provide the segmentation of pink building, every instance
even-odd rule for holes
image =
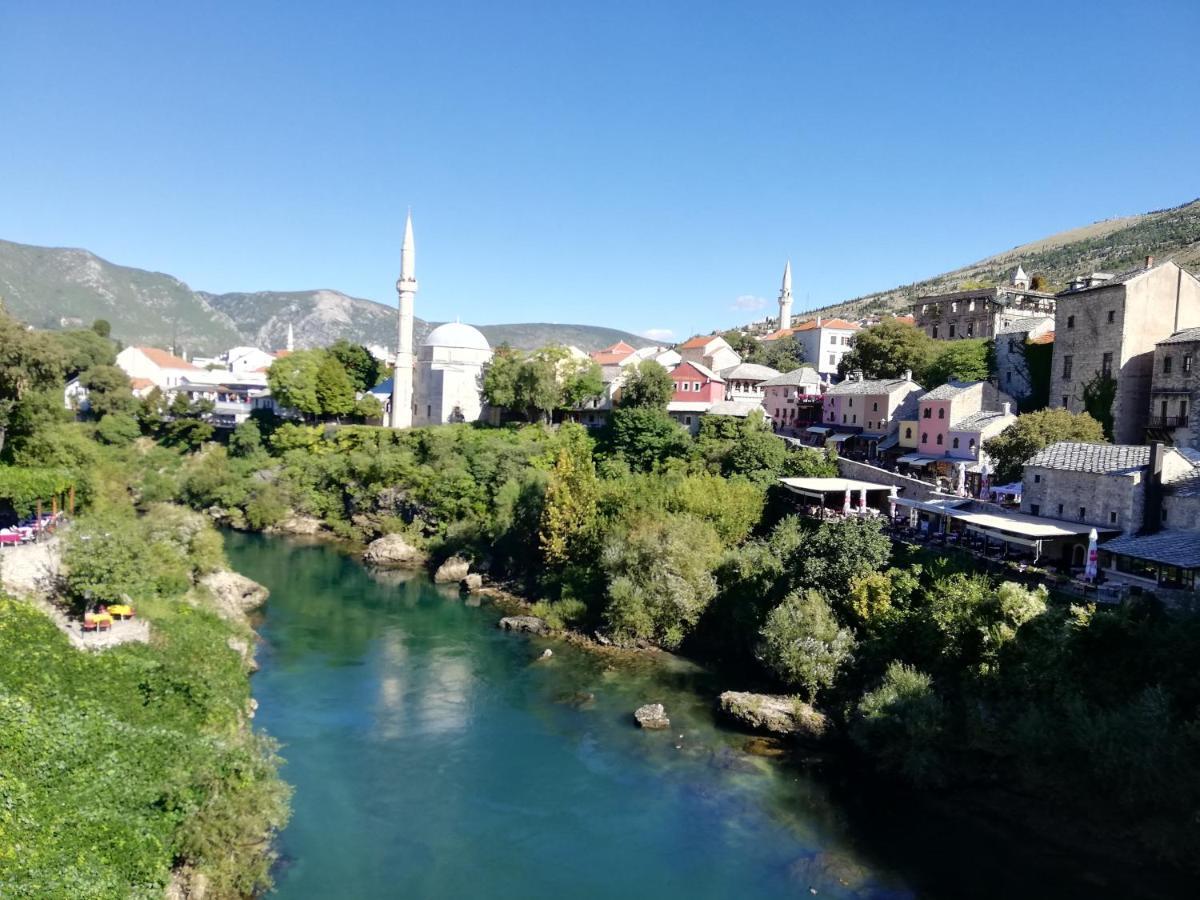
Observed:
[[[812,424],[819,413],[819,402],[823,386],[819,374],[811,367],[805,366],[786,373],[780,374],[761,383],[763,407],[776,430],[802,428]]]
[[[1011,399],[987,382],[951,382],[930,391],[920,398],[918,416],[915,423],[918,431],[917,452],[900,457],[899,461],[919,468],[932,465],[934,472],[950,476],[959,462],[967,463],[967,473],[978,474],[980,467],[983,442],[1003,431],[1015,421]]]
[[[714,404],[725,400],[726,384],[722,378],[703,364],[684,361],[670,372],[675,389],[667,411],[678,422],[694,434],[698,431],[700,419]]]
[[[829,387],[824,394],[821,424],[807,430],[823,437],[828,442],[846,443],[873,458],[878,451],[898,444],[898,431],[901,420],[914,416],[922,387],[911,379],[911,372],[906,372],[903,378],[863,380],[861,373],[854,373],[838,384]]]

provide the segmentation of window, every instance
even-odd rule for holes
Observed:
[[[974,323],[967,323],[967,336],[972,338],[974,330]]]
[[[912,431],[911,427],[905,427],[905,439],[911,439],[912,435]]]
[[[1030,504],[1030,513],[1035,516],[1038,516],[1040,513],[1040,505],[1036,504]]]
[[[685,416],[685,424],[689,427],[692,423],[692,416],[688,415],[689,416]]]
[[[943,435],[939,434],[936,437],[936,444],[939,446],[943,445],[944,441],[943,440]]]
[[[1163,374],[1172,374],[1172,365],[1173,361],[1171,356],[1164,356],[1163,361],[1163,368],[1162,370]]]
[[[1086,515],[1086,507],[1081,506],[1079,509],[1079,518],[1081,521],[1085,519]]]
[[[1034,476],[1034,483],[1040,483],[1041,481],[1041,477],[1040,473],[1035,473]]]
[[[958,310],[958,305],[957,301],[952,301],[951,306],[952,312],[957,312]]]
[[[1068,354],[1063,357],[1063,365],[1062,376],[1063,380],[1070,380],[1071,378],[1073,365],[1073,356]]]
[[[1192,354],[1184,354],[1182,364],[1182,371],[1189,374],[1192,370]]]
[[[1168,414],[1168,400],[1161,400],[1161,411],[1160,416],[1165,420]]]
[[[1065,394],[1062,398],[1062,408],[1069,408],[1069,398]]]
[[[830,335],[830,344],[833,345],[837,346],[837,336],[835,335]]]
[[[933,325],[931,331],[931,338],[938,338],[938,325]]]
[[[923,411],[923,418],[927,419],[931,418],[931,408],[927,407]]]
[[[1008,352],[1011,353],[1015,352],[1015,340],[1011,338],[1008,341]]]
[[[953,339],[956,335],[956,326],[953,322],[949,326],[949,337]]]
[[[1058,505],[1058,515],[1061,517],[1063,514],[1064,510],[1064,506],[1061,502]]]
[[[877,413],[878,409],[878,405],[877,401],[872,403],[872,411]]]
[[[1075,326],[1075,316],[1070,314],[1067,318],[1067,328],[1072,330]]]
[[[698,393],[701,389],[701,384],[698,382],[693,382],[693,391]]]
[[[855,413],[853,416],[852,414],[852,419],[851,424],[856,424],[857,422],[857,418]]]
[[[828,358],[829,364],[831,367],[836,365],[835,355],[831,353]]]
[[[974,311],[976,306],[976,301],[973,299],[968,302],[968,311]]]
[[[1188,413],[1188,400],[1179,400],[1179,417],[1181,421],[1181,424],[1186,424]]]
[[[1118,515],[1116,511],[1111,511],[1109,515],[1109,520],[1110,524],[1117,524],[1118,520]]]
[[[939,408],[938,413],[938,419],[945,419],[945,408]]]
[[[1007,371],[1006,372],[1006,383],[1011,383],[1012,378],[1012,374],[1011,370]]]
[[[853,399],[854,398],[850,397],[847,404],[848,408],[852,408],[853,406]]]
[[[1113,355],[1110,351],[1103,354],[1102,363],[1102,375],[1107,377],[1112,375],[1112,367]]]
[[[927,444],[928,442],[928,433],[922,433],[921,442],[923,444]]]
[[[1110,309],[1107,313],[1107,323],[1112,325],[1115,321],[1115,311]]]
[[[954,437],[952,443],[952,449],[959,449],[960,444],[960,440],[958,437]]]
[[[974,453],[976,446],[976,441],[973,437],[969,441],[968,448],[970,452]]]
[[[842,423],[845,424],[847,423],[847,415],[843,413],[842,418]]]

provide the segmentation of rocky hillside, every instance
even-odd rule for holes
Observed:
[[[1064,232],[1019,246],[955,270],[915,283],[860,297],[824,308],[825,315],[855,316],[901,310],[920,296],[951,291],[966,283],[997,284],[1005,281],[1019,263],[1029,275],[1044,275],[1053,291],[1060,289],[1075,275],[1096,271],[1119,272],[1140,265],[1148,254],[1160,260],[1173,259],[1193,272],[1200,273],[1200,198],[1175,208],[1108,220]]]
[[[124,342],[162,346],[177,344],[191,354],[212,354],[242,343],[270,349],[284,347],[288,325],[293,326],[297,347],[323,346],[343,337],[362,343],[394,343],[395,309],[369,300],[351,297],[333,290],[212,294],[195,290],[170,275],[113,264],[85,250],[38,247],[0,240],[0,299],[11,314],[39,328],[77,327],[102,318],[111,322],[113,336]],[[639,347],[651,342],[623,331],[598,326],[519,323],[480,327],[493,346],[506,342],[517,348],[530,349],[550,343],[572,344],[588,351],[622,340]],[[418,341],[436,324],[417,319],[415,332]]]

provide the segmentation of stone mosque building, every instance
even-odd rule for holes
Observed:
[[[388,423],[394,428],[477,421],[483,417],[482,382],[484,369],[492,357],[492,351],[484,335],[476,328],[458,321],[438,326],[425,338],[417,352],[413,352],[414,301],[418,286],[415,276],[415,246],[410,212],[406,222],[401,254],[401,270],[397,285],[399,300],[397,353],[393,378],[376,388],[374,393],[384,395]]]

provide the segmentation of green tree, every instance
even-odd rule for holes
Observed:
[[[543,556],[548,564],[559,567],[570,562],[578,555],[578,545],[588,540],[596,527],[598,485],[591,453],[590,442],[585,435],[560,448],[545,495],[538,537]]]
[[[689,434],[666,413],[656,408],[636,407],[630,408],[622,407],[613,411],[605,428],[603,439],[605,450],[611,456],[621,456],[633,470],[648,471],[658,463],[674,458],[682,458],[687,455],[691,442]]]
[[[627,530],[610,533],[603,547],[601,562],[607,580],[607,604],[604,614],[605,621],[618,638],[650,640],[669,649],[676,648],[693,628],[716,593],[716,583],[712,572],[721,554],[720,542],[712,526],[688,516],[644,517]]]
[[[806,362],[803,346],[797,341],[793,339],[781,339],[772,341],[759,342],[760,351],[746,361],[761,364],[777,370],[782,373],[787,373],[802,367]]]
[[[485,370],[483,380],[483,396],[490,406],[500,409],[518,409],[517,386],[521,368],[522,355],[506,344],[501,344],[495,351]]]
[[[61,346],[64,359],[64,376],[68,381],[95,366],[115,366],[116,353],[114,343],[92,330],[71,330],[60,332],[49,332],[50,337]]]
[[[1105,439],[1111,440],[1113,435],[1113,408],[1117,391],[1117,382],[1113,376],[1098,372],[1083,386],[1082,399],[1086,412],[1101,425]]]
[[[764,485],[773,484],[782,472],[786,464],[789,451],[786,443],[768,428],[762,410],[755,410],[738,424],[737,436],[724,461],[723,471],[726,476],[742,475],[755,482]]]
[[[383,406],[375,396],[369,393],[364,393],[356,402],[354,410],[354,418],[361,422],[368,422],[381,419],[383,415]]]
[[[603,396],[604,386],[601,367],[593,360],[568,360],[561,370],[562,407],[566,409],[574,409],[591,400]]]
[[[1008,429],[984,442],[983,449],[995,463],[994,482],[1007,483],[1019,480],[1022,476],[1024,464],[1039,451],[1052,444],[1062,441],[1100,443],[1105,441],[1104,431],[1100,423],[1086,413],[1073,413],[1061,407],[1020,414]]]
[[[320,415],[337,419],[350,414],[354,411],[356,399],[354,384],[339,358],[332,353],[324,352],[317,367],[315,391]]]
[[[137,407],[137,401],[133,394],[128,375],[119,367],[108,365],[95,365],[81,373],[80,383],[88,392],[88,401],[92,415],[98,420],[112,413],[132,413]]]
[[[760,633],[759,656],[766,666],[784,683],[801,691],[810,703],[814,700],[818,692],[833,685],[840,669],[851,657],[855,644],[852,633],[839,625],[830,604],[818,591],[808,590],[791,593],[769,613]]]
[[[97,426],[96,433],[98,439],[105,444],[120,446],[127,446],[140,436],[140,428],[136,419],[130,414],[123,412],[106,414]]]
[[[666,410],[674,392],[674,383],[666,369],[660,364],[652,360],[644,360],[628,368],[620,390],[618,405],[623,408],[634,409]]]
[[[30,415],[29,403],[37,404],[41,410],[38,394],[61,387],[66,358],[60,344],[45,332],[29,331],[20,323],[0,311],[0,458],[4,454],[9,438],[29,433],[43,417]],[[61,409],[61,392],[58,405]]]
[[[979,339],[965,339],[945,343],[944,348],[939,351],[920,375],[920,382],[930,388],[953,381],[983,381],[988,379],[994,370],[994,348],[991,340]]]
[[[362,345],[352,343],[345,339],[340,339],[328,347],[326,352],[340,362],[356,393],[366,391],[376,386],[380,382],[381,362]]]
[[[229,439],[229,448],[231,455],[239,457],[247,457],[252,456],[262,451],[263,447],[261,430],[258,422],[250,417],[237,425]]]
[[[859,578],[886,567],[891,551],[891,542],[877,520],[850,518],[823,523],[808,536],[804,544],[797,552],[793,570],[799,587],[818,590],[822,595],[838,601],[848,596],[852,586]]]
[[[91,326],[91,330],[96,334],[105,339],[109,338],[111,334],[111,325],[106,319],[95,319]]]
[[[867,378],[899,378],[907,371],[919,374],[926,368],[936,352],[938,343],[914,326],[897,318],[890,318],[860,331],[855,335],[852,348],[842,359],[839,365],[839,373],[843,375],[856,370],[861,370]]]
[[[317,388],[320,379],[319,375],[324,354],[319,350],[300,350],[276,359],[267,371],[268,386],[275,401],[283,408],[296,410],[307,416],[320,416],[322,408]]]
[[[862,697],[857,706],[850,728],[851,739],[863,750],[869,753],[882,769],[898,773],[918,786],[938,786],[945,782],[942,749],[947,716],[943,701],[934,690],[932,680],[928,675],[894,660],[889,665],[879,686]]]

